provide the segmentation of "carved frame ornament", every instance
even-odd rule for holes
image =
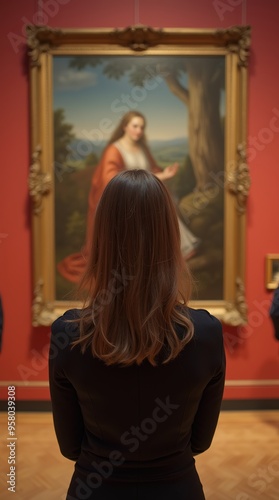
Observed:
[[[52,58],[57,55],[77,56],[106,55],[126,55],[138,57],[152,55],[225,56],[226,103],[225,143],[224,190],[225,208],[224,275],[223,296],[221,300],[197,300],[192,302],[191,306],[206,308],[226,323],[237,326],[245,323],[247,318],[247,308],[245,298],[245,231],[246,209],[250,186],[250,177],[246,157],[247,81],[247,71],[251,34],[250,26],[236,26],[225,29],[159,29],[141,25],[130,26],[122,29],[62,29],[31,25],[27,29],[27,42],[30,65],[31,112],[31,142],[29,188],[33,209],[33,244],[34,276],[33,325],[48,325],[66,309],[78,305],[72,301],[55,300],[55,257],[54,226],[55,222],[54,197],[53,146],[52,113]]]

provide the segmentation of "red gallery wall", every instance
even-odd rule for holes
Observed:
[[[279,172],[278,168],[279,152],[279,132],[264,134],[264,129],[270,129],[270,121],[276,116],[279,128],[279,95],[278,91],[279,71],[278,54],[279,34],[278,29],[279,3],[275,0],[220,1],[196,0],[123,0],[119,3],[112,0],[47,0],[39,2],[32,0],[10,0],[1,4],[0,8],[2,69],[1,74],[2,162],[0,172],[0,285],[5,317],[5,324],[0,362],[0,399],[6,399],[8,381],[14,381],[17,385],[17,398],[28,400],[49,400],[47,382],[47,356],[49,328],[33,328],[31,322],[32,282],[31,278],[32,266],[30,219],[30,211],[27,182],[30,157],[29,138],[28,72],[23,29],[25,24],[40,23],[38,3],[44,6],[47,24],[53,27],[123,27],[139,23],[159,27],[227,27],[238,24],[250,24],[252,28],[252,43],[249,70],[248,136],[250,145],[253,149],[250,165],[252,184],[248,205],[246,259],[246,291],[249,310],[247,327],[240,332],[230,327],[224,326],[227,355],[227,386],[225,392],[225,399],[279,398],[278,373],[279,343],[275,341],[268,313],[271,295],[265,288],[264,263],[266,253],[279,253]]]

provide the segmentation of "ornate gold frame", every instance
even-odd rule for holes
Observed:
[[[86,30],[76,29],[64,30],[38,26],[28,26],[27,31],[30,62],[31,98],[31,160],[29,186],[32,203],[33,257],[34,263],[33,276],[34,282],[33,317],[33,325],[48,325],[66,309],[77,306],[73,301],[55,301],[54,270],[55,266],[54,243],[54,181],[51,167],[53,163],[52,110],[52,56],[57,55],[90,55],[94,54],[127,55],[139,56],[143,55],[224,55],[226,63],[226,106],[228,117],[225,128],[225,189],[224,296],[222,301],[201,301],[191,302],[193,307],[206,308],[226,323],[233,325],[245,324],[247,316],[247,308],[245,298],[245,257],[246,205],[250,184],[250,178],[246,158],[247,79],[247,66],[250,43],[250,26],[237,26],[226,29],[154,29],[146,26],[138,25],[122,29],[102,29]]]

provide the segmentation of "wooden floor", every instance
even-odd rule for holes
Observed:
[[[213,500],[279,500],[279,411],[261,411],[259,412],[221,412],[218,428],[211,449],[196,458],[197,469],[204,487],[206,498]],[[0,499],[7,500],[64,500],[67,488],[73,469],[73,463],[64,458],[60,455],[53,429],[51,413],[18,413],[16,419],[16,494],[7,490],[7,474],[9,470],[8,460],[9,456],[7,422],[7,415],[0,412],[0,435],[1,439],[0,452]]]

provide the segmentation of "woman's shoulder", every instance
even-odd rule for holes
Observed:
[[[72,309],[67,311],[53,322],[51,326],[50,348],[49,355],[49,360],[50,366],[55,367],[59,370],[66,367],[68,362],[72,362],[73,353],[78,352],[72,349],[72,342],[79,337],[79,329],[78,324],[75,320],[80,316],[80,310],[76,309]]]
[[[108,144],[104,150],[103,155],[104,156],[116,156],[121,157],[121,153],[118,140],[116,142]]]
[[[77,332],[78,330],[78,323],[74,320],[77,320],[80,316],[81,310],[77,309],[71,309],[66,311],[63,315],[59,317],[52,323],[51,328],[52,335],[58,334],[59,333],[64,332],[67,334],[72,334]]]
[[[201,338],[214,339],[219,340],[223,339],[222,325],[219,319],[217,318],[208,311],[204,309],[198,309],[188,308],[188,315],[193,323],[194,327],[194,336]]]
[[[215,316],[211,314],[208,310],[202,309],[195,309],[188,307],[188,314],[193,322],[195,323],[211,325],[220,325],[221,327],[221,323],[219,319]]]
[[[121,153],[119,148],[117,147],[116,143],[112,143],[108,145],[107,145],[103,152],[100,163],[101,165],[110,164],[116,164],[120,170],[124,168],[123,157]]]

